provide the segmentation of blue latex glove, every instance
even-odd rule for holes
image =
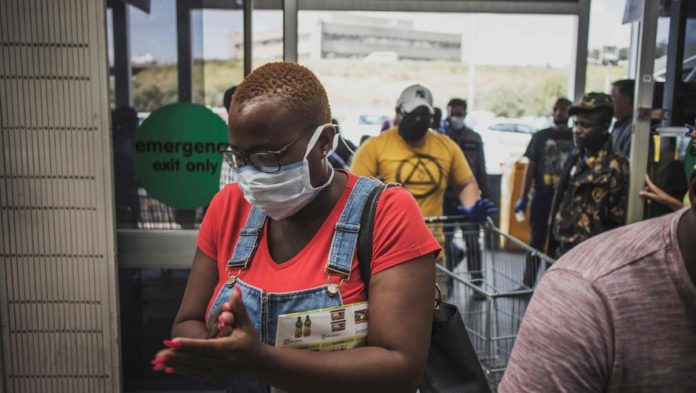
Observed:
[[[466,215],[471,221],[480,222],[485,221],[487,217],[492,215],[498,213],[499,209],[496,207],[494,202],[485,198],[477,200],[475,204],[470,207],[458,206],[458,210]]]
[[[528,199],[526,195],[524,195],[519,198],[515,204],[514,209],[514,213],[521,212],[526,212],[528,203]]]

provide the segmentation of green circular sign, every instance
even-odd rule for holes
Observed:
[[[150,114],[137,129],[133,149],[133,162],[136,175],[150,195],[173,207],[181,209],[193,209],[207,205],[219,188],[219,181],[222,158],[218,150],[227,144],[227,126],[219,116],[204,106],[190,103],[176,103],[161,107]]]

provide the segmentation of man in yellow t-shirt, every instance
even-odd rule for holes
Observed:
[[[448,184],[459,185],[460,190],[469,185],[470,199],[469,204],[473,204],[478,196],[478,187],[467,162],[461,150],[450,138],[443,134],[428,130],[421,140],[420,146],[412,146],[400,136],[397,128],[391,128],[368,140],[356,152],[351,169],[355,174],[380,178],[386,182],[396,182],[402,184],[416,199],[425,217],[442,216],[442,201]]]
[[[462,151],[456,143],[447,136],[429,129],[433,115],[432,96],[428,89],[420,85],[413,85],[403,91],[397,103],[397,116],[402,116],[398,126],[382,132],[379,136],[368,139],[357,151],[352,164],[351,171],[358,175],[379,178],[386,182],[396,182],[401,184],[415,197],[424,216],[441,216],[444,194],[449,185],[456,192],[462,205],[461,211],[473,221],[481,221],[497,211],[492,202],[486,199],[479,199],[480,191]],[[449,278],[438,270],[437,281],[442,291],[443,298],[447,297]],[[442,244],[445,240],[441,228],[437,226],[431,229]],[[441,254],[436,263],[444,265],[444,255]]]
[[[430,122],[433,114],[432,95],[428,89],[420,85],[413,85],[403,91],[397,103],[397,112],[402,118],[398,126],[386,130],[378,136],[368,139],[357,151],[352,164],[351,171],[358,175],[375,177],[387,182],[396,182],[402,184],[416,199],[424,216],[441,216],[444,193],[448,186],[452,186],[457,193],[463,207],[462,212],[474,219],[484,220],[491,207],[486,200],[479,200],[480,192],[475,179],[461,149],[447,136],[429,129]]]

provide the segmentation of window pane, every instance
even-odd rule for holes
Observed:
[[[151,196],[137,177],[133,165],[133,147],[136,129],[152,112],[165,105],[179,102],[178,82],[177,15],[177,4],[188,4],[172,0],[152,0],[150,11],[146,12],[129,5],[129,22],[127,29],[130,35],[130,62],[132,69],[131,89],[132,99],[131,108],[115,108],[112,118],[116,189],[116,220],[119,228],[162,229],[194,229],[198,227],[203,217],[205,206],[194,209],[176,209]],[[226,121],[227,115],[222,103],[223,92],[231,86],[240,82],[243,77],[243,51],[236,53],[230,45],[234,35],[243,31],[243,11],[231,0],[229,5],[238,9],[190,9],[191,41],[193,65],[190,71],[193,90],[192,101],[207,106]],[[115,21],[110,10],[107,14],[110,55],[109,62],[113,64],[113,34]]]
[[[656,81],[663,82],[665,81],[667,58],[667,52],[669,37],[670,17],[660,17],[658,20],[656,39],[655,60],[654,67],[654,73]]]
[[[590,8],[590,19],[588,49],[588,58],[586,87],[585,92],[602,92],[609,93],[613,81],[629,77],[628,72],[629,51],[631,36],[631,24],[622,25],[622,21],[625,3],[612,0],[592,0]]]
[[[489,126],[498,123],[513,123],[510,128],[513,132],[517,123],[537,128],[547,124],[553,102],[558,98],[567,94],[570,66],[573,55],[574,20],[573,16],[381,12],[331,12],[299,11],[299,61],[314,71],[327,89],[334,117],[339,121],[343,135],[357,145],[363,135],[376,135],[394,116],[396,101],[403,88],[419,82],[432,90],[435,106],[446,112],[447,101],[456,97],[468,99],[467,123],[481,133],[486,147],[487,161],[490,173],[500,173],[500,164],[511,158],[522,155],[526,146],[525,141],[506,142],[501,148],[496,135],[489,133]],[[530,135],[519,135],[526,141]]]
[[[142,112],[143,116],[165,104],[177,102],[177,53],[176,38],[177,34],[176,25],[176,1],[168,0],[152,0],[150,14],[130,5],[130,24],[129,28],[131,51],[133,108],[138,112]]]
[[[282,61],[284,53],[283,48],[283,10],[254,10],[252,21],[253,36],[252,51],[252,68],[254,69],[269,62]]]
[[[193,77],[194,90],[193,101],[209,106],[226,119],[226,111],[223,105],[223,95],[225,90],[232,86],[240,83],[244,76],[243,71],[243,46],[240,52],[232,44],[233,37],[239,37],[243,44],[243,10],[216,10],[204,9],[192,11],[192,16],[194,72]]]

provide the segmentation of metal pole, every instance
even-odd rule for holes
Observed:
[[[663,105],[662,126],[678,126],[683,125],[674,123],[678,120],[681,120],[681,112],[680,110],[683,100],[681,96],[682,73],[683,67],[684,45],[686,20],[686,2],[681,0],[672,0],[671,5],[671,10],[665,81],[663,100]]]
[[[252,70],[252,22],[253,0],[244,0],[243,7],[244,5],[243,13],[244,35],[244,76],[248,75]]]
[[[628,197],[627,222],[633,223],[643,219],[644,202],[639,193],[643,187],[648,160],[649,140],[653,87],[654,82],[653,73],[655,57],[655,46],[657,25],[659,10],[659,1],[644,1],[643,10],[640,22],[640,35],[638,51],[638,62],[636,68],[634,105],[633,116],[634,131],[632,135],[630,178]]]
[[[131,81],[132,73],[130,57],[130,39],[128,30],[129,22],[129,7],[125,2],[115,1],[112,6],[113,26],[114,54],[114,73],[115,107],[131,106]]]
[[[577,5],[578,9],[575,36],[575,46],[574,53],[575,57],[570,75],[569,92],[569,97],[577,102],[583,95],[585,91],[587,66],[589,28],[590,10],[590,0],[579,0]]]
[[[283,60],[289,62],[298,62],[298,0],[283,0],[283,50]]]
[[[177,0],[176,4],[177,36],[177,51],[178,57],[177,61],[178,77],[178,96],[179,102],[192,102],[192,84],[192,71],[193,63],[192,59],[191,30],[191,21],[189,3],[185,0]]]

